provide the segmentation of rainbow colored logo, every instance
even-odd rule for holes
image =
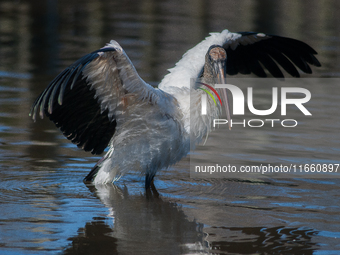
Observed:
[[[215,106],[217,106],[217,102],[216,102],[215,98],[212,93],[208,90],[209,88],[217,97],[218,98],[221,105],[222,107],[222,101],[219,95],[215,89],[211,86],[205,83],[203,83],[199,82],[199,84],[205,85],[208,89],[203,89],[205,88],[198,88],[206,92],[206,94],[202,94],[201,100],[201,104],[202,108],[201,109],[201,113],[202,115],[206,115],[207,113],[207,94],[211,97],[213,99]]]

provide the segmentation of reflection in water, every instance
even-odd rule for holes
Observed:
[[[189,221],[183,211],[176,204],[163,200],[157,193],[137,194],[129,194],[127,187],[120,188],[112,184],[103,185],[88,186],[98,197],[104,205],[108,208],[109,212],[108,218],[98,219],[86,224],[84,228],[78,230],[78,236],[70,238],[72,242],[72,246],[65,251],[65,254],[73,254],[74,251],[84,254],[91,254],[95,249],[97,254],[104,254],[115,251],[125,254],[149,254],[150,250],[155,254],[183,254],[187,252],[188,247],[195,247],[197,243],[202,243],[202,231],[203,225],[194,221]],[[100,242],[95,242],[105,234],[103,242],[108,243],[107,247]],[[90,245],[94,246],[89,250],[85,248]]]
[[[313,235],[317,234],[317,232],[310,229],[303,229],[282,227],[268,228],[254,227],[256,228],[231,228],[227,229],[230,233],[230,238],[225,238],[228,240],[212,242],[211,246],[217,250],[229,253],[250,254],[266,254],[269,250],[271,254],[314,254],[317,244],[311,241]],[[238,235],[237,239],[232,237]]]
[[[109,209],[109,215],[105,217],[97,217],[78,230],[78,236],[68,238],[73,243],[64,250],[64,254],[117,254],[149,254],[150,250],[155,254],[190,254],[203,252],[207,254],[211,252],[221,254],[234,253],[249,254],[270,252],[270,254],[312,254],[318,244],[310,239],[319,232],[310,229],[287,227],[282,226],[269,228],[263,227],[213,227],[204,229],[204,224],[188,220],[181,207],[160,197],[156,194],[129,194],[127,186],[120,188],[114,184],[87,186],[101,201]]]
[[[63,253],[64,254],[114,254],[118,254],[117,245],[117,239],[112,236],[112,230],[110,226],[106,222],[106,218],[97,217],[92,221],[86,223],[85,227],[78,229],[78,236],[69,238],[72,243]]]

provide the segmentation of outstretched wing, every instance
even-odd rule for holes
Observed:
[[[124,109],[132,96],[134,100],[138,101],[147,100],[151,103],[156,103],[161,93],[143,81],[138,75],[130,60],[117,42],[112,41],[101,49],[93,52],[83,57],[67,68],[55,78],[36,100],[32,106],[30,114],[35,122],[38,114],[42,119],[44,114],[50,118],[63,133],[66,137],[78,146],[86,151],[90,151],[94,154],[100,154],[108,145],[116,130],[117,122],[117,115],[122,114],[116,109]]]
[[[305,43],[295,39],[273,35],[269,35],[261,33],[247,32],[238,32],[239,36],[234,36],[232,40],[225,41],[223,45],[227,53],[227,64],[226,66],[228,75],[233,75],[238,73],[245,74],[253,73],[260,77],[265,77],[267,76],[264,70],[265,68],[275,77],[280,78],[285,77],[279,67],[280,66],[291,75],[294,77],[299,77],[300,75],[296,67],[306,73],[313,73],[309,65],[321,66],[319,62],[314,55],[318,54],[315,50]]]

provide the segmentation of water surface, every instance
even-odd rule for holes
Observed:
[[[338,15],[340,8],[338,1],[310,1],[306,2],[286,1],[138,1],[51,0],[22,1],[0,0],[0,212],[0,254],[7,254],[245,254],[338,254],[340,250],[340,212],[339,179],[289,178],[251,179],[247,180],[190,178],[188,158],[158,175],[155,182],[159,194],[144,192],[143,177],[131,172],[114,185],[84,186],[82,179],[100,158],[81,151],[64,138],[49,120],[33,122],[27,115],[35,98],[60,71],[83,55],[104,46],[111,39],[117,40],[131,58],[142,78],[152,84],[157,84],[185,51],[199,42],[211,32],[227,28],[233,31],[256,31],[293,37],[307,42],[317,50],[322,67],[313,69],[313,74],[307,77],[340,77],[339,20]],[[237,152],[230,156],[247,163],[261,160],[266,161],[274,160],[270,149],[261,148],[260,137],[268,139],[277,147],[286,150],[286,157],[294,156],[293,152],[300,151],[309,161],[314,153],[287,141],[304,138],[300,131],[291,133],[289,139],[276,133],[256,134],[251,147],[246,137],[238,136],[233,145]],[[339,107],[339,92],[334,88],[322,103],[332,111],[325,111],[325,118],[339,118],[336,114]],[[320,147],[317,153],[334,158],[340,153],[339,138],[333,128],[332,146]],[[318,132],[326,136],[329,128],[318,127]]]

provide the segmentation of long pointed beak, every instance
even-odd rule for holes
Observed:
[[[229,103],[228,97],[227,90],[226,88],[219,88],[218,90],[221,96],[223,106],[226,112],[228,122],[229,130],[231,130],[231,117]],[[226,71],[224,63],[226,62],[220,62],[220,61],[215,63],[215,70],[217,74],[217,83],[220,84],[226,84]]]

